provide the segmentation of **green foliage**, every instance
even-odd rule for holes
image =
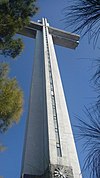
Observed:
[[[12,36],[22,29],[23,27],[29,23],[29,18],[33,16],[37,12],[37,8],[36,8],[34,3],[36,2],[33,0],[8,0],[10,1],[5,1],[5,3],[1,3],[0,6],[0,27],[1,25],[0,32],[0,36],[6,38],[4,37],[8,37],[8,38]]]
[[[0,132],[2,132],[6,131],[9,127],[10,126],[14,123],[17,123],[19,120],[21,116],[23,108],[23,93],[19,86],[18,87],[18,83],[16,79],[15,78],[11,79],[7,77],[6,72],[6,70],[5,69],[8,67],[4,67],[7,65],[5,64],[0,64],[0,67],[1,71],[5,71],[3,75],[1,73],[0,82]]]
[[[4,63],[0,63],[0,79],[6,78],[8,75],[9,69],[8,64]]]
[[[6,147],[4,145],[0,144],[0,152],[7,150],[6,149]]]
[[[20,54],[22,51],[24,47],[23,43],[19,37],[18,39],[14,40],[16,39],[10,39],[10,40],[6,42],[2,42],[0,45],[0,50],[1,48],[0,53],[1,54],[5,56],[5,57],[8,56],[13,57],[11,58],[16,58],[16,56]]]
[[[7,55],[12,57],[13,58],[14,58],[22,51],[23,47],[22,41],[18,39],[16,40],[14,39],[14,35],[19,32],[19,31],[23,29],[24,26],[28,25],[30,18],[31,17],[36,14],[36,13],[38,9],[35,5],[35,0],[12,0],[6,1],[8,0],[2,0],[0,3],[0,52],[1,50],[0,54],[7,56]],[[16,55],[15,53],[16,50]],[[19,46],[18,44],[19,42]]]

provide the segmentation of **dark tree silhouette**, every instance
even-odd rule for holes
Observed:
[[[77,125],[79,138],[81,138],[84,144],[84,148],[86,152],[86,155],[83,168],[82,171],[84,174],[84,171],[89,170],[88,173],[88,177],[93,178],[100,178],[100,59],[98,59],[97,62],[97,66],[96,71],[91,81],[93,81],[93,86],[95,89],[97,93],[97,98],[94,104],[89,108],[85,108],[85,115],[86,119],[80,119],[78,116],[79,125]],[[65,17],[64,19],[66,23],[66,27],[70,26],[73,30],[73,32],[77,32],[83,35],[83,36],[88,33],[89,42],[92,38],[93,39],[93,43],[94,47],[95,47],[100,34],[100,0],[74,0],[70,6],[65,8],[63,12],[64,12]]]
[[[87,116],[86,119],[80,119],[78,116],[78,123],[80,123],[76,126],[78,129],[78,137],[82,140],[84,144],[84,148],[87,154],[84,161],[84,165],[82,169],[82,173],[84,178],[84,172],[87,170],[89,170],[88,173],[89,178],[100,178],[100,118],[100,113],[98,113],[98,111],[95,107],[95,106],[91,108],[91,113],[89,109],[85,108],[85,116]]]
[[[92,37],[93,38],[94,44],[96,43],[100,33],[100,0],[74,0],[74,2],[70,6],[65,8],[64,11],[65,18],[64,18],[66,23],[66,27],[69,26],[74,27],[73,33],[74,32],[79,32],[80,34],[82,31],[84,36],[87,33],[89,33],[89,39],[90,41]]]

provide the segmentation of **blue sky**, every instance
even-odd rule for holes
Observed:
[[[91,102],[95,101],[95,94],[94,90],[90,85],[90,80],[92,76],[95,69],[94,67],[93,60],[99,57],[99,53],[98,42],[94,51],[93,47],[93,43],[89,44],[87,36],[82,39],[80,39],[80,43],[77,49],[75,50],[68,49],[61,47],[56,46],[56,50],[58,59],[59,66],[61,74],[63,85],[68,107],[72,125],[78,122],[75,119],[75,115],[79,115],[81,119],[84,118],[83,109],[84,109],[84,105],[89,106]],[[3,60],[9,63],[10,67],[10,77],[16,77],[20,85],[24,91],[24,110],[23,114],[19,123],[15,125],[11,128],[4,134],[0,134],[0,142],[7,146],[7,151],[0,153],[0,176],[3,176],[5,178],[20,178],[21,163],[23,146],[23,142],[25,129],[25,125],[27,117],[29,100],[30,84],[32,71],[34,51],[34,44],[35,40],[23,36],[22,38],[25,44],[25,48],[23,52],[18,59],[14,61],[8,58],[4,58],[0,55],[0,60]],[[32,20],[35,21],[45,16],[48,20],[50,25],[54,27],[68,31],[72,30],[69,28],[65,29],[65,23],[62,19],[64,19],[63,8],[67,6],[69,1],[65,0],[49,0],[51,1],[43,0],[38,0],[39,12]],[[82,148],[82,143],[76,142],[79,158],[81,166],[83,165],[83,161],[85,153],[83,153]],[[74,133],[76,132],[74,127],[73,129]],[[88,172],[87,174],[85,178],[87,178]]]

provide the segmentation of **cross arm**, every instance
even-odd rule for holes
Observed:
[[[80,36],[75,34],[71,33],[61,30],[57,29],[58,28],[49,27],[49,32],[52,36],[53,38],[54,44],[69,48],[74,49],[78,46],[79,42],[79,40]]]
[[[54,28],[50,26],[48,26],[49,33],[52,35],[54,44],[69,48],[74,49],[78,46],[79,42],[79,37],[80,39],[79,35],[78,35],[71,33],[55,28]],[[18,33],[20,34],[31,38],[35,38],[36,37],[36,33],[38,29],[39,30],[42,31],[43,29],[43,24],[41,22],[37,23],[39,22],[35,22],[31,21],[29,25],[23,28],[23,30]]]
[[[30,24],[29,25],[24,27],[23,30],[20,31],[19,34],[32,38],[35,38],[36,36],[36,32],[37,30],[41,30],[42,32],[43,25],[39,23],[31,21],[30,20]]]

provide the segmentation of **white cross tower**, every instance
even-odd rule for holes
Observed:
[[[46,19],[43,18],[41,21],[35,22],[31,22],[29,26],[25,27],[21,33],[26,36],[31,37],[36,39],[36,43],[34,61],[33,75],[32,78],[31,90],[29,106],[29,110],[26,129],[25,141],[23,155],[22,164],[22,168],[21,177],[24,178],[81,178],[80,172],[80,168],[76,151],[73,135],[70,122],[65,100],[63,89],[60,76],[56,56],[54,46],[54,44],[69,48],[75,48],[78,44],[79,36],[77,35],[66,32],[49,26]]]

